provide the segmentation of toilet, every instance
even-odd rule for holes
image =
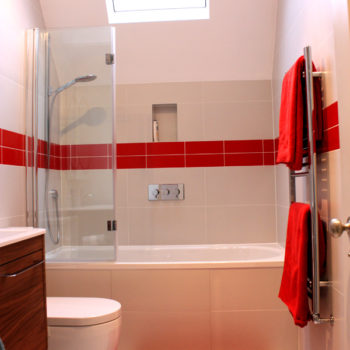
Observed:
[[[48,350],[116,350],[118,346],[121,323],[121,304],[115,300],[100,298],[55,297],[47,297],[48,340]]]

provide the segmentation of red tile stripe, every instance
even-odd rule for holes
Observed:
[[[338,106],[338,102],[334,102],[334,103],[323,109],[323,135],[321,141],[317,143],[317,153],[324,153],[340,149],[339,127]],[[275,164],[276,162],[278,146],[278,138],[274,140],[275,142]]]
[[[338,103],[334,101],[334,103],[327,107],[323,111],[323,128],[324,128],[322,141],[317,145],[317,153],[323,153],[328,152],[340,149],[339,126],[338,107]]]
[[[278,138],[274,140],[270,139],[262,140],[237,140],[215,141],[168,142],[156,143],[125,143],[116,145],[116,168],[121,169],[151,168],[190,167],[237,166],[249,166],[274,165],[278,147]],[[51,169],[62,170],[111,169],[113,164],[111,144],[61,145],[52,143],[50,149],[50,165],[47,156],[48,146],[46,141],[38,140],[37,164],[39,168],[47,168],[49,164]],[[26,142],[25,135],[0,128],[0,164],[19,166],[26,166]],[[316,150],[320,153],[329,152],[340,148],[339,133],[338,102],[335,102],[323,110],[323,121],[324,135]],[[34,160],[31,138],[27,138],[27,166],[33,166]]]
[[[266,139],[264,140],[236,140],[214,141],[169,142],[155,143],[125,143],[116,145],[116,168],[121,169],[189,167],[247,166],[269,166],[275,164],[278,145],[278,140]],[[46,141],[38,140],[37,164],[39,168],[47,168],[61,170],[112,169],[112,144],[61,145],[52,143],[50,149],[50,165],[47,156],[48,146]],[[25,136],[5,129],[0,129],[0,164],[19,166],[26,166],[25,151],[26,147]],[[340,148],[339,135],[338,104],[336,102],[324,109],[323,119],[324,133],[322,141],[318,146],[317,151],[321,153],[332,151]],[[33,166],[34,162],[31,138],[27,138],[27,144],[28,150],[27,154],[28,166]]]
[[[228,140],[226,141],[201,141],[179,142],[147,143],[125,143],[116,145],[116,168],[121,169],[151,168],[190,167],[244,166],[265,165],[275,165],[273,154],[274,146],[274,140]],[[38,152],[36,160],[38,168],[48,168],[56,170],[112,169],[112,144],[61,145],[52,143],[50,147],[50,157],[48,161],[48,146],[46,141],[38,140],[37,148]],[[6,130],[0,128],[0,164],[26,166],[26,144],[24,135]],[[27,138],[27,152],[28,166],[33,166],[34,162],[32,138]]]
[[[26,166],[25,155],[25,135],[17,133],[3,129],[0,129],[0,163],[3,164],[17,166]]]
[[[335,102],[334,103],[330,105],[323,110],[323,129],[326,130],[331,128],[337,125],[339,125],[338,108],[338,104],[339,103]]]
[[[137,144],[133,143],[117,144],[117,169],[138,168],[158,168],[181,167],[207,167],[230,166],[245,166],[274,165],[274,140],[269,139],[267,140],[237,140],[215,141],[166,142],[156,143],[143,143]]]

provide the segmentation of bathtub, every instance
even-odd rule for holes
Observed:
[[[284,257],[284,249],[276,243],[264,243],[262,244],[224,244],[202,245],[169,245],[149,246],[145,245],[139,246],[119,246],[116,252],[116,258],[114,258],[114,249],[110,246],[63,246],[51,251],[46,254],[46,261],[50,264],[50,268],[58,267],[62,267],[62,263],[69,264],[69,266],[77,266],[89,268],[97,267],[114,268],[137,268],[141,266],[144,268],[191,268],[192,265],[198,268],[214,268],[218,267],[223,268],[264,266],[275,267],[282,266]]]
[[[122,322],[121,343],[117,350],[230,350],[234,349],[255,350],[297,350],[297,330],[293,323],[288,310],[277,297],[282,273],[284,252],[283,248],[273,242],[264,244],[235,244],[172,246],[120,246],[117,251],[117,258],[113,261],[88,261],[92,253],[96,259],[102,259],[105,254],[114,254],[110,247],[62,247],[47,255],[47,296],[78,296],[112,298],[122,303]],[[72,260],[69,262],[58,262],[67,258]]]

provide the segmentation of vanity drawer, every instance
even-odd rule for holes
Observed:
[[[14,278],[25,273],[26,271],[31,269],[35,267],[36,265],[40,265],[44,263],[43,251],[40,250],[9,262],[0,266],[0,277]]]
[[[12,248],[18,243],[3,248],[10,248],[10,254],[6,255],[11,259],[16,258],[4,264],[0,265],[0,336],[5,346],[6,350],[47,350],[46,296],[45,285],[45,270],[44,253],[38,244],[39,241],[33,238],[25,241],[27,246],[26,252],[33,250],[37,250],[22,256],[23,252],[17,252]]]
[[[6,246],[0,248],[0,265],[2,265],[19,258],[39,250],[44,250],[44,240],[43,235],[36,237],[25,240]]]

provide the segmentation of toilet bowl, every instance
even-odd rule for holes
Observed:
[[[121,304],[114,300],[101,298],[50,297],[47,297],[47,304],[48,332],[48,350],[116,350],[118,345],[120,333],[121,321]]]

